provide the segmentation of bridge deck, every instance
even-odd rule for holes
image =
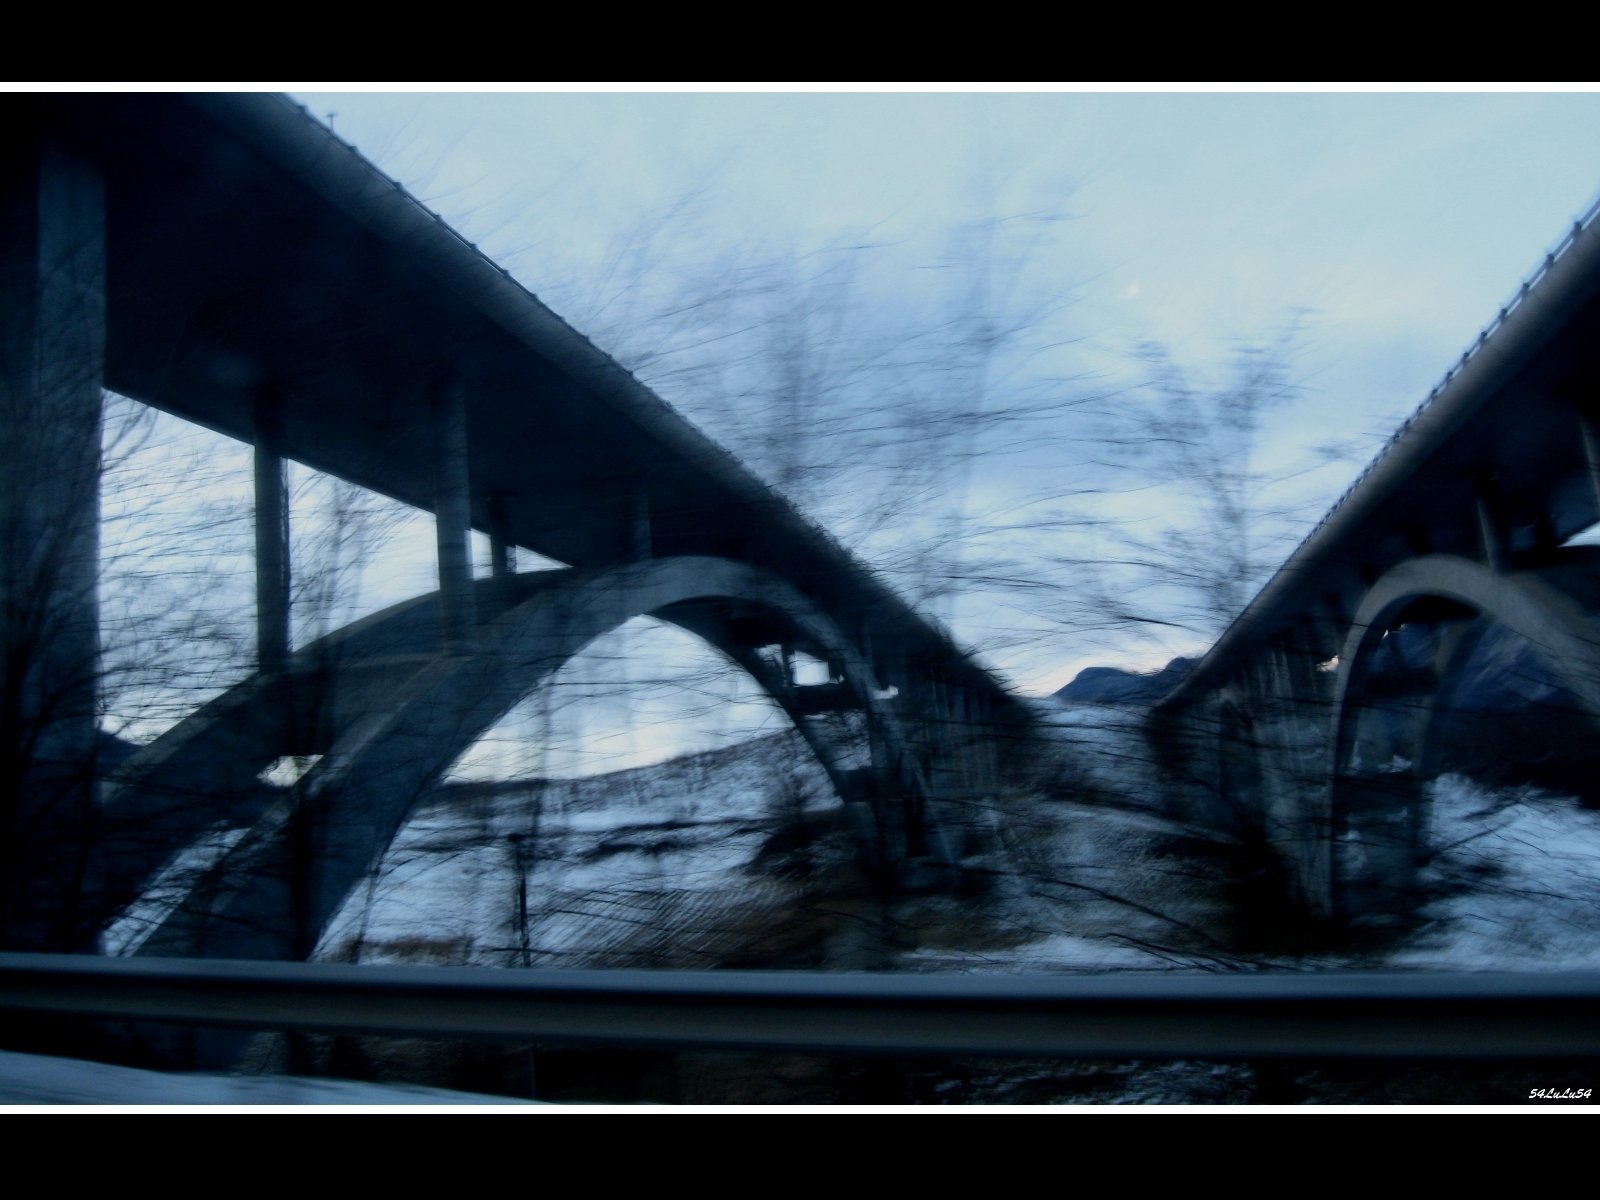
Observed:
[[[434,508],[436,457],[432,394],[442,384],[457,384],[465,396],[473,526],[489,529],[491,502],[501,503],[510,542],[580,567],[626,561],[638,553],[642,527],[655,556],[698,554],[737,558],[780,574],[833,610],[862,614],[872,646],[911,662],[936,663],[943,675],[1006,701],[995,682],[823,533],[389,178],[284,97],[260,95],[15,96],[6,106],[12,122],[43,124],[99,168],[106,182],[108,238],[107,384],[114,390],[247,442],[256,439],[253,413],[265,394],[282,413],[282,454],[422,509]]]

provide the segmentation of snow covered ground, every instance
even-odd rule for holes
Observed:
[[[1364,967],[1441,970],[1572,970],[1600,968],[1600,811],[1586,808],[1575,798],[1525,786],[1490,789],[1461,776],[1444,775],[1427,787],[1429,860],[1421,881],[1425,901],[1415,928],[1359,965]],[[1130,806],[1129,822],[1141,808],[1150,813],[1147,826],[1153,835],[1164,823],[1154,812],[1159,786],[1140,738],[1138,711],[1099,705],[1071,705],[1047,714],[1052,735],[1070,768],[1102,805]],[[1124,894],[1189,912],[1210,930],[1215,923],[1191,908],[1208,889],[1179,882],[1172,888],[1138,885],[1152,842],[1142,846],[1131,831],[1122,853],[1110,852],[1105,865]],[[1294,958],[1270,963],[1290,969],[1349,965],[1335,958]]]
[[[1213,965],[1222,947],[1204,930],[1217,899],[1195,886],[1192,864],[1172,858],[1163,845],[1189,831],[1156,815],[1148,798],[1156,787],[1128,713],[1097,709],[1063,717],[1061,762],[1042,765],[1053,791],[998,800],[985,822],[1000,832],[994,886],[987,898],[908,897],[869,905],[829,782],[795,735],[780,734],[726,750],[612,775],[500,790],[450,789],[406,827],[368,887],[354,895],[324,940],[320,955],[340,961],[465,963],[502,966],[705,967],[779,965],[915,970],[1168,970]],[[1102,798],[1096,805],[1064,802],[1062,791]],[[771,962],[780,945],[800,957]]]
[[[1574,799],[1527,787],[1487,789],[1461,777],[1446,775],[1431,785],[1431,845],[1436,848],[1424,881],[1435,898],[1424,908],[1425,925],[1389,958],[1392,966],[1447,970],[1517,970],[1600,969],[1600,811],[1580,807]]]
[[[514,1105],[532,1102],[403,1084],[373,1084],[346,1080],[276,1076],[231,1076],[158,1072],[55,1057],[0,1052],[0,1106],[86,1105],[231,1106],[406,1106]]]
[[[357,890],[324,939],[320,956],[339,961],[590,967],[881,969],[967,972],[1393,968],[1439,970],[1600,968],[1600,813],[1530,788],[1491,790],[1449,775],[1432,786],[1427,902],[1415,927],[1354,959],[1330,951],[1312,956],[1262,942],[1239,916],[1236,880],[1197,832],[1160,815],[1155,778],[1134,711],[1094,704],[1044,709],[1054,748],[1041,756],[1035,793],[996,799],[983,818],[1000,842],[986,860],[993,884],[980,896],[879,897],[863,884],[828,780],[795,735],[781,733],[731,748],[603,777],[498,788],[464,785],[445,789],[408,824],[367,886]],[[1264,1079],[1254,1067],[1190,1064],[987,1064],[916,1076],[915,1099],[996,1102],[1218,1103],[1257,1100],[1268,1091],[1326,1097],[1327,1072],[1310,1074],[1324,1091]],[[166,1092],[157,1079],[123,1074],[101,1096],[141,1104],[180,1094],[197,1103],[432,1103],[435,1097],[361,1098],[333,1083],[186,1079]],[[71,1081],[51,1081],[15,1057],[0,1062],[0,1102],[90,1102]],[[1351,1077],[1331,1093],[1356,1102],[1388,1085]],[[1512,1100],[1517,1083],[1488,1087]]]

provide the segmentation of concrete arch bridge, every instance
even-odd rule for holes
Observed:
[[[895,886],[928,887],[957,877],[965,851],[960,812],[1004,783],[1027,717],[1002,685],[856,560],[403,189],[284,97],[263,95],[12,95],[0,107],[8,148],[0,191],[0,623],[0,816],[0,943],[15,949],[81,947],[105,917],[217,820],[248,830],[146,944],[149,952],[268,957],[300,956],[430,783],[482,730],[595,635],[644,613],[693,631],[745,668],[795,721],[837,785],[867,858]],[[108,788],[96,784],[99,653],[96,581],[100,423],[107,388],[254,447],[256,672],[124,764]],[[292,460],[435,514],[439,589],[300,648],[291,647],[286,464]],[[263,793],[257,774],[281,755],[322,755],[289,798]],[[829,664],[829,682],[802,687],[788,665],[797,651]],[[490,538],[492,577],[474,579],[467,546],[473,529]],[[568,567],[518,574],[519,546]]]
[[[1404,916],[1425,854],[1426,784],[1445,769],[1509,772],[1548,768],[1552,755],[1590,776],[1600,750],[1600,550],[1589,542],[1600,517],[1600,220],[1599,205],[1577,221],[1381,452],[1185,679],[1155,707],[1151,729],[1179,784],[1187,814],[1266,845],[1309,911],[1338,922]]]

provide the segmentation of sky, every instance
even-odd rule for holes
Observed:
[[[1265,416],[1252,467],[1263,474],[1297,472],[1288,516],[1263,539],[1262,564],[1269,567],[1338,494],[1600,190],[1600,95],[1592,91],[972,91],[944,85],[923,90],[639,90],[641,85],[595,85],[595,90],[354,92],[322,84],[292,87],[292,95],[681,411],[747,460],[1025,692],[1049,693],[1092,662],[1147,668],[1204,645],[1204,630],[1096,626],[1071,599],[1088,569],[1055,562],[1111,556],[1130,529],[1148,541],[1194,514],[1174,481],[1129,473],[1096,439],[1137,408],[1154,344],[1198,392],[1223,386],[1241,347],[1269,344],[1292,325],[1281,367],[1295,398]],[[1009,572],[990,568],[997,537],[1032,574],[1027,588],[997,591],[971,581]],[[1301,474],[1308,446],[1342,442],[1345,458]],[[969,418],[1031,410],[999,433]],[[1114,521],[1118,532],[1055,534],[1057,528]]]
[[[1308,368],[1329,417],[1370,405],[1374,419],[1417,399],[1600,188],[1600,95],[1591,93],[1409,94],[896,94],[333,94],[317,91],[295,97],[540,294],[571,292],[574,275],[604,276],[618,241],[691,196],[704,215],[683,245],[662,251],[688,257],[753,246],[807,251],[852,236],[900,247],[899,275],[885,285],[914,293],[917,274],[944,250],[949,229],[976,217],[1050,211],[1072,225],[1032,267],[1072,299],[1072,333],[1113,354],[1121,342],[1154,337],[1202,356],[1222,338],[1255,336],[1298,306],[1314,313],[1318,353]]]
[[[1292,371],[1306,398],[1266,443],[1270,454],[1315,437],[1386,433],[1416,403],[1600,189],[1600,93],[1149,93],[659,92],[354,94],[309,90],[294,95],[603,346],[628,339],[610,327],[624,285],[617,259],[646,232],[659,235],[645,257],[652,272],[678,277],[702,266],[872,244],[866,287],[887,307],[915,308],[930,273],[948,262],[964,227],[992,217],[1052,227],[990,251],[1026,255],[1012,285],[1060,304],[1049,316],[1059,337],[1072,340],[1072,374],[1116,380],[1139,341],[1158,341],[1201,375],[1223,363],[1232,344],[1265,337],[1299,312],[1305,333]],[[665,381],[657,389],[693,416],[697,403]],[[1346,480],[1327,481],[1330,499]]]

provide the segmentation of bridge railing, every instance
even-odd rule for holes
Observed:
[[[1390,436],[1378,452],[1300,543],[1301,548],[1324,526],[1364,481],[1417,420],[1501,328],[1513,312],[1520,308],[1582,233],[1600,216],[1600,196],[1585,210],[1503,306],[1496,315],[1413,411]]]
[[[1229,974],[993,975],[708,971],[503,970],[0,954],[0,1014],[149,1021],[281,1031],[851,1054],[1040,1056],[1167,1059],[1346,1058],[1572,1058],[1600,1056],[1600,970],[1561,974],[1274,972]]]

